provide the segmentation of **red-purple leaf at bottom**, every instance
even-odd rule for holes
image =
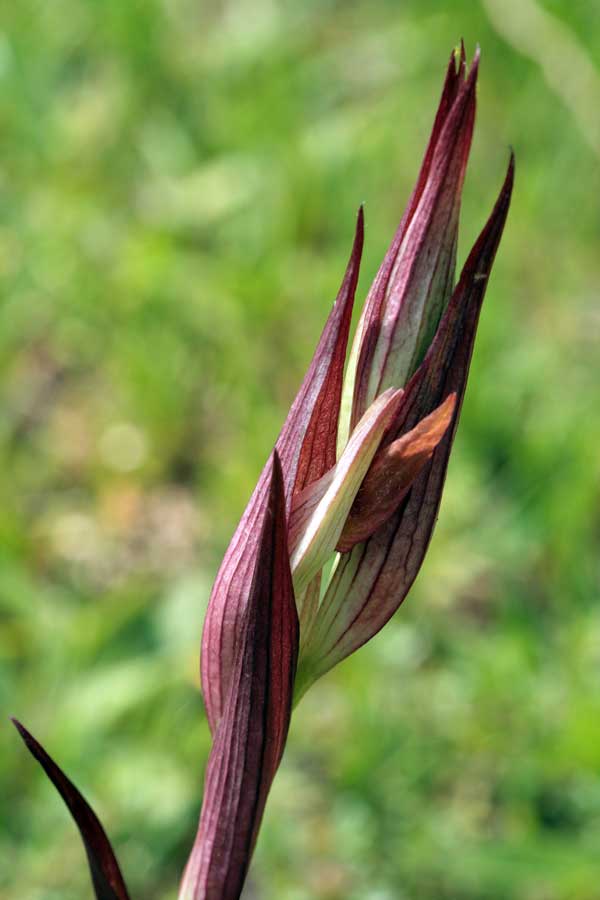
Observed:
[[[99,820],[92,809],[76,787],[67,777],[39,743],[19,721],[13,718],[13,722],[29,751],[40,764],[63,799],[78,827],[86,850],[94,889],[97,900],[130,900],[116,857],[106,834]]]

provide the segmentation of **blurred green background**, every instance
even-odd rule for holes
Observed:
[[[0,889],[1,900],[73,900],[92,896],[82,848],[66,811],[6,720],[9,713],[21,717],[92,801],[114,841],[134,897],[171,899],[195,832],[209,739],[198,689],[197,649],[208,592],[218,563],[309,360],[344,269],[358,204],[366,204],[367,236],[359,295],[362,299],[392,236],[421,162],[450,49],[464,35],[469,55],[482,44],[478,118],[463,207],[460,254],[463,259],[493,203],[513,144],[518,184],[484,309],[464,412],[432,550],[408,602],[379,637],[322,681],[299,706],[266,815],[246,896],[263,900],[591,900],[600,895],[600,486],[600,201],[600,6],[590,0],[297,1],[287,0],[18,0],[0,13]]]

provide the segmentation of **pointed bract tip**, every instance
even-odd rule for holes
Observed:
[[[282,465],[280,456],[277,448],[274,448],[271,454],[270,460],[271,466],[270,490],[271,496],[271,502],[273,502],[273,498],[277,498],[280,491],[283,495],[285,491],[285,485]]]
[[[358,207],[356,219],[355,232],[351,257],[356,259],[358,265],[362,256],[362,254],[364,243],[364,205],[362,202]],[[356,273],[356,277],[358,280],[358,270]]]
[[[281,459],[278,451],[275,446],[272,451],[270,460],[271,464],[272,471],[281,471]]]
[[[511,185],[514,181],[515,161],[515,155],[514,151],[512,147],[510,147],[509,158],[509,162],[507,174],[507,180],[510,179]]]
[[[456,79],[460,72],[459,47],[454,47],[451,51],[447,67],[446,79],[452,79],[452,80]]]
[[[505,177],[496,202],[494,209],[490,218],[493,219],[503,210],[508,207],[512,194],[514,184],[515,166],[515,156],[511,147],[510,149],[509,160]]]
[[[357,225],[356,227],[358,232],[362,235],[364,235],[364,203],[360,203],[357,213]]]
[[[30,743],[37,744],[37,743],[31,734],[19,720],[15,717],[10,716],[10,720],[22,738],[26,743]]]
[[[459,82],[464,80],[466,69],[466,57],[465,46],[463,38],[461,37],[459,44],[453,48],[450,58],[450,65],[452,68],[452,72]]]
[[[466,89],[469,90],[473,90],[477,80],[480,61],[480,49],[477,47],[471,63],[465,83]]]

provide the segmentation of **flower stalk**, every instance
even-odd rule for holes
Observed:
[[[209,601],[202,637],[201,686],[213,743],[205,774],[204,795],[196,839],[181,883],[179,900],[237,900],[241,894],[270,788],[284,751],[293,705],[325,673],[373,637],[398,609],[418,574],[432,536],[466,386],[480,311],[509,208],[515,171],[512,155],[497,201],[454,286],[461,196],[474,127],[479,52],[467,72],[464,45],[451,56],[436,117],[414,192],[365,301],[346,367],[347,348],[364,238],[363,210],[359,210],[352,248],[342,283],[307,373],[219,568]],[[115,856],[99,821],[79,793],[27,731],[16,724],[26,744],[54,782],[78,823],[88,854],[97,899],[129,900]]]

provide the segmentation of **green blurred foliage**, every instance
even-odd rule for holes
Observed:
[[[298,708],[261,835],[246,897],[267,900],[592,900],[598,896],[600,829],[599,387],[600,147],[592,131],[599,109],[600,11],[593,3],[545,0],[548,38],[529,16],[535,0],[365,2],[266,0],[22,0],[4,5],[0,18],[0,713],[19,715],[91,799],[113,839],[135,898],[172,898],[195,831],[209,739],[198,689],[197,654],[204,610],[215,569],[306,366],[345,266],[357,205],[366,203],[367,237],[360,292],[363,297],[401,215],[427,139],[449,50],[463,34],[469,51],[483,46],[478,119],[462,217],[462,259],[490,209],[513,143],[518,185],[484,310],[465,406],[435,540],[411,598],[379,637],[316,686]],[[3,900],[73,900],[91,895],[81,845],[67,813],[7,723],[0,726],[0,895]]]

